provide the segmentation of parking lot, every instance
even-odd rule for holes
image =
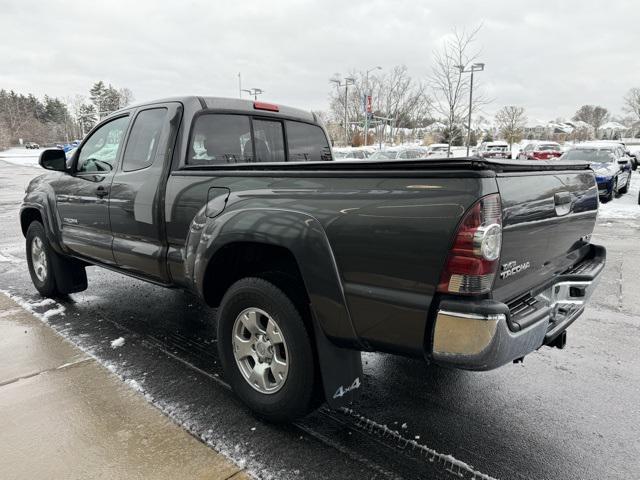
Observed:
[[[214,312],[191,295],[178,290],[167,290],[94,267],[88,269],[89,289],[56,302],[44,303],[30,282],[25,260],[24,242],[16,216],[27,180],[42,172],[21,158],[0,159],[0,290],[90,355],[189,433],[261,478],[482,478],[529,479],[636,478],[639,470],[640,384],[638,279],[640,275],[640,207],[637,203],[640,175],[635,171],[628,194],[602,205],[592,242],[606,246],[609,256],[605,272],[586,312],[570,329],[565,350],[544,348],[525,358],[524,362],[484,373],[448,370],[411,359],[381,354],[364,354],[365,382],[364,395],[351,410],[334,411],[325,407],[291,426],[273,426],[256,420],[232,395],[220,371],[215,347]]]

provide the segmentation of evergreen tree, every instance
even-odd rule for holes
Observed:
[[[121,108],[121,98],[118,90],[114,88],[110,83],[109,86],[104,90],[103,95],[103,104],[102,102],[103,110],[108,114],[113,112]]]
[[[79,109],[79,116],[78,120],[80,124],[83,137],[85,135],[86,135],[97,122],[98,119],[95,108],[92,104],[82,104]]]
[[[97,81],[91,88],[89,92],[90,94],[90,99],[94,107],[94,111],[98,114],[99,119],[104,116],[104,110],[103,105],[105,93],[106,88],[103,81]]]

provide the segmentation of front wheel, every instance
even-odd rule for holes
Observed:
[[[610,201],[614,199],[618,193],[618,177],[614,178],[611,189],[611,191],[608,197],[608,201]]]
[[[251,277],[239,280],[231,286],[222,299],[218,314],[218,350],[225,376],[234,391],[247,406],[260,417],[273,422],[288,422],[305,415],[313,408],[315,395],[316,375],[315,361],[310,336],[300,312],[291,299],[280,289],[264,279]]]
[[[78,261],[55,252],[48,241],[43,224],[38,221],[33,221],[28,227],[26,235],[26,248],[28,268],[33,284],[41,295],[47,297],[56,297],[66,294],[82,291],[87,288],[87,279],[84,264]]]
[[[625,186],[620,189],[619,193],[621,194],[625,194],[628,192],[631,180],[631,172],[629,172]]]
[[[34,221],[29,226],[26,237],[27,261],[32,282],[40,294],[46,297],[52,297],[60,294],[52,268],[52,257],[53,253],[48,243],[43,225],[39,221]]]

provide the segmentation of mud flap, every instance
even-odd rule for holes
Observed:
[[[70,259],[64,258],[55,252],[51,252],[50,257],[58,291],[63,294],[75,293],[86,290],[87,286],[87,280],[86,271],[84,265],[74,259]]]
[[[313,321],[320,369],[326,401],[330,407],[335,409],[346,406],[359,398],[362,388],[363,376],[361,356],[361,352],[355,350],[336,347],[326,336],[315,320]]]

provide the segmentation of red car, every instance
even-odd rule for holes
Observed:
[[[524,160],[546,160],[560,157],[563,154],[559,144],[555,142],[541,142],[539,143],[529,143],[519,154],[517,159]]]

